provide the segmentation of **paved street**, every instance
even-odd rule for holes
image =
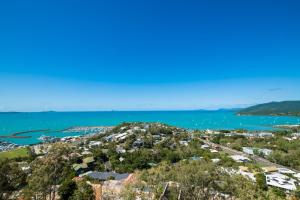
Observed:
[[[229,154],[232,155],[241,155],[249,158],[253,160],[259,164],[263,166],[276,166],[278,168],[286,168],[294,171],[298,173],[299,173],[299,171],[294,169],[289,168],[285,166],[274,163],[264,158],[254,155],[250,155],[245,153],[228,147],[213,143],[209,141],[201,140],[208,145],[213,146],[219,146],[224,152]]]

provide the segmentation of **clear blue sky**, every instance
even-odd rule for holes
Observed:
[[[79,110],[136,110],[218,108],[223,107],[239,107],[268,101],[291,100],[300,99],[300,2],[296,0],[277,1],[257,0],[248,1],[200,0],[169,1],[159,0],[116,1],[88,0],[83,1],[49,0],[36,0],[0,1],[0,111]]]

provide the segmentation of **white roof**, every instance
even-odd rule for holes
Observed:
[[[217,158],[213,159],[210,160],[214,163],[220,162],[219,161],[221,160]]]
[[[201,148],[209,148],[209,145],[205,144],[201,145]]]
[[[288,174],[294,174],[295,172],[289,169],[285,168],[278,168],[279,173]]]
[[[236,161],[239,162],[245,162],[250,161],[250,159],[244,156],[238,155],[232,155],[231,158]]]
[[[300,180],[300,173],[297,173],[295,174],[292,175],[299,180]]]
[[[128,133],[126,131],[125,133],[119,134],[115,136],[116,139],[126,136]]]
[[[90,143],[89,144],[93,146],[94,145],[101,145],[103,143],[100,141],[90,141]]]
[[[266,181],[267,185],[268,185],[281,188],[287,190],[296,190],[296,180],[282,174],[278,173],[274,173],[270,174],[267,174],[266,177]]]

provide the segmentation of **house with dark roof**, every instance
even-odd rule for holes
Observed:
[[[128,178],[130,174],[128,173],[123,173],[107,172],[102,172],[92,171],[94,172],[90,172],[86,173],[86,177],[87,176],[94,179],[101,181],[112,180],[124,180]]]

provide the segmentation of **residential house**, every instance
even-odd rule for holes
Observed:
[[[143,146],[144,142],[143,140],[139,138],[138,140],[137,138],[137,140],[133,142],[132,146],[138,148]]]
[[[89,146],[90,148],[97,147],[101,146],[102,144],[102,142],[100,141],[90,141]]]
[[[278,172],[284,174],[295,174],[296,172],[292,170],[285,168],[278,168]]]
[[[116,147],[116,152],[121,154],[122,153],[126,153],[126,151],[123,147],[119,146]]]
[[[262,138],[267,137],[272,137],[275,135],[273,133],[269,132],[261,132],[257,134],[259,138],[260,137]]]
[[[131,174],[127,173],[123,173],[107,172],[102,172],[92,171],[94,172],[89,172],[84,175],[87,176],[93,179],[100,180],[98,181],[115,180],[124,180],[128,178]]]
[[[248,154],[250,155],[254,155],[256,151],[258,154],[261,154],[265,156],[269,156],[272,152],[272,150],[268,149],[263,149],[248,147],[242,147],[243,152]]]
[[[201,145],[201,148],[204,149],[209,149],[211,147],[209,146],[210,145],[205,144]]]
[[[230,156],[233,160],[237,162],[242,163],[250,162],[250,159],[244,156],[238,155],[233,155],[231,156]]]
[[[188,146],[188,141],[181,140],[183,141],[179,141],[179,144],[184,146]]]
[[[285,175],[278,173],[273,173],[269,174],[266,174],[266,181],[267,185],[268,185],[280,188],[285,190],[290,191],[296,190],[297,186],[296,188],[297,181],[296,180],[289,177]]]

